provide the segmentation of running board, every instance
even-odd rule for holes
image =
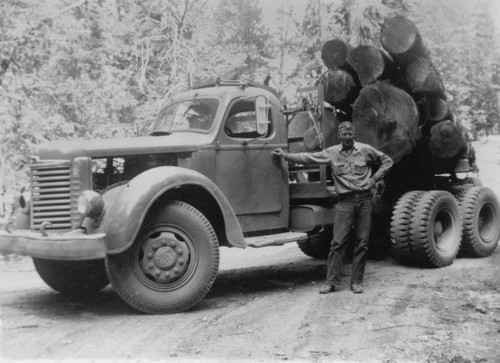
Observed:
[[[279,246],[287,243],[305,240],[308,239],[308,234],[301,232],[287,232],[283,233],[262,236],[245,238],[247,246],[256,248],[270,246]]]

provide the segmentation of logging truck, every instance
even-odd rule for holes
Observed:
[[[30,167],[31,185],[20,196],[15,228],[0,232],[0,252],[32,256],[37,273],[50,287],[64,294],[83,295],[98,292],[111,282],[113,289],[131,307],[144,313],[173,313],[183,311],[197,304],[208,292],[218,273],[220,247],[248,248],[295,243],[307,256],[326,259],[331,241],[337,195],[327,165],[308,166],[292,165],[271,153],[276,147],[294,151],[320,149],[329,145],[328,130],[335,129],[335,114],[321,102],[313,104],[306,102],[296,109],[287,108],[270,88],[249,82],[218,80],[179,95],[160,111],[151,133],[142,137],[108,140],[53,142],[41,145]],[[496,197],[489,189],[478,186],[468,158],[457,160],[451,173],[436,166],[426,165],[424,173],[410,152],[400,158],[385,180],[386,187],[374,195],[376,219],[380,216],[376,240],[386,236],[401,261],[436,267],[450,265],[460,250],[475,256],[488,256],[494,251],[499,237],[498,219],[500,212]],[[319,85],[304,92],[316,91],[321,101],[323,87]]]

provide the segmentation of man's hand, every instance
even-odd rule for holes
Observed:
[[[280,148],[278,148],[272,151],[273,156],[274,155],[284,158],[285,154],[285,152]]]
[[[381,180],[377,182],[370,178],[369,181],[370,185],[370,189],[372,190],[373,195],[382,195],[385,189],[385,182],[382,180]]]

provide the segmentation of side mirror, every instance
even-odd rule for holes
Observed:
[[[255,108],[257,123],[257,131],[259,135],[263,135],[267,134],[269,128],[268,109],[271,107],[268,102],[266,97],[262,96],[257,96],[255,103]]]

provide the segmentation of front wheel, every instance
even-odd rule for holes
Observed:
[[[106,267],[113,287],[122,299],[133,308],[146,313],[177,313],[190,308],[203,299],[215,280],[219,264],[219,248],[217,236],[208,220],[193,206],[179,201],[172,201],[156,214],[146,220],[138,236],[130,248],[118,255],[107,255]]]

